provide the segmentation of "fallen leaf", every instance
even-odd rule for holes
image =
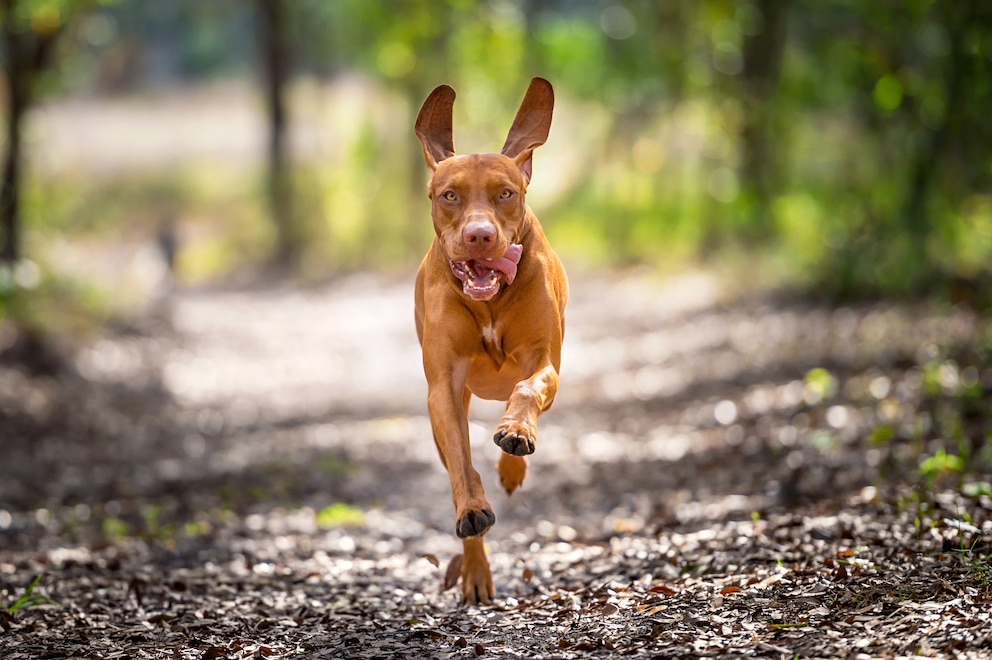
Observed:
[[[639,614],[646,616],[651,616],[660,612],[664,610],[668,609],[668,605],[652,604],[650,605],[642,605],[637,607],[636,610]]]
[[[720,593],[724,595],[731,593],[738,592],[742,591],[740,587],[735,585],[729,585],[721,589]]]
[[[797,628],[807,627],[809,623],[808,619],[802,619],[797,622],[777,623],[773,623],[769,624],[769,627],[774,630],[784,630],[788,629]]]
[[[147,620],[148,622],[153,624],[160,623],[167,623],[172,621],[176,619],[175,616],[163,613],[160,613],[155,615],[150,616]]]
[[[430,553],[425,553],[427,554],[421,555],[435,567],[439,567],[440,565],[439,559],[435,555]]]
[[[429,639],[436,641],[446,639],[446,635],[445,634],[435,630],[418,630],[409,634],[404,641],[408,642],[420,639]],[[364,634],[362,637],[362,641],[364,644]]]
[[[528,584],[530,583],[534,575],[534,571],[529,567],[524,569],[522,576],[523,581]]]
[[[458,554],[453,556],[447,567],[443,582],[442,590],[446,591],[458,584],[463,558],[463,554]]]

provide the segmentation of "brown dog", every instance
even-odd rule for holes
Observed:
[[[539,221],[524,200],[531,174],[533,150],[547,140],[552,116],[553,90],[548,80],[533,78],[500,154],[455,155],[452,134],[453,89],[443,84],[432,91],[421,108],[414,127],[432,175],[428,188],[436,236],[417,273],[415,292],[415,316],[428,386],[428,406],[436,445],[449,475],[456,514],[455,533],[463,539],[464,551],[460,572],[463,598],[467,603],[490,602],[495,592],[482,538],[496,520],[478,475],[471,462],[468,421],[470,395],[508,402],[493,440],[503,450],[497,466],[502,486],[511,494],[522,483],[527,467],[525,455],[535,452],[537,417],[551,406],[557,390],[568,283],[561,262],[548,243]]]

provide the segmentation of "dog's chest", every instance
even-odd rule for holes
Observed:
[[[516,384],[524,377],[519,365],[507,354],[504,345],[506,338],[500,332],[495,324],[483,324],[479,326],[480,340],[483,349],[471,362],[466,383],[472,393],[481,398],[495,400],[507,400]]]
[[[485,352],[498,369],[505,363],[506,359],[503,346],[503,339],[497,329],[495,323],[481,324],[480,326],[481,335],[483,347]]]
[[[484,341],[487,345],[498,346],[499,342],[499,338],[494,326],[490,324],[482,327],[482,336]]]

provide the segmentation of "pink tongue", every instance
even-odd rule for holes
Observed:
[[[519,263],[522,253],[522,244],[510,244],[505,254],[500,258],[495,260],[475,259],[475,263],[483,265],[486,268],[496,270],[504,273],[507,284],[512,284],[517,272],[517,264]]]

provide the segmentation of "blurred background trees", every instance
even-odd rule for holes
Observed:
[[[28,0],[1,0],[0,7],[3,13],[2,47],[4,67],[4,93],[6,104],[3,173],[0,183],[0,229],[2,236],[0,247],[0,263],[15,264],[20,258],[19,194],[22,164],[22,121],[33,100],[37,80],[49,64],[54,44],[62,30],[63,14],[77,8],[61,3],[50,3],[46,5]]]
[[[750,273],[750,280],[810,287],[841,297],[898,294],[974,295],[989,278],[992,247],[992,5],[978,0],[910,0],[870,2],[843,0],[396,0],[118,1],[3,0],[5,148],[1,314],[14,314],[18,290],[39,290],[106,303],[109,283],[114,304],[145,299],[171,265],[180,280],[194,283],[275,262],[309,278],[360,267],[407,272],[422,254],[431,232],[424,186],[427,177],[411,128],[418,105],[433,86],[444,81],[456,87],[456,147],[461,151],[497,150],[529,77],[543,75],[555,84],[559,105],[550,141],[538,154],[531,198],[565,259],[608,267],[644,264],[664,272],[700,264]]]

